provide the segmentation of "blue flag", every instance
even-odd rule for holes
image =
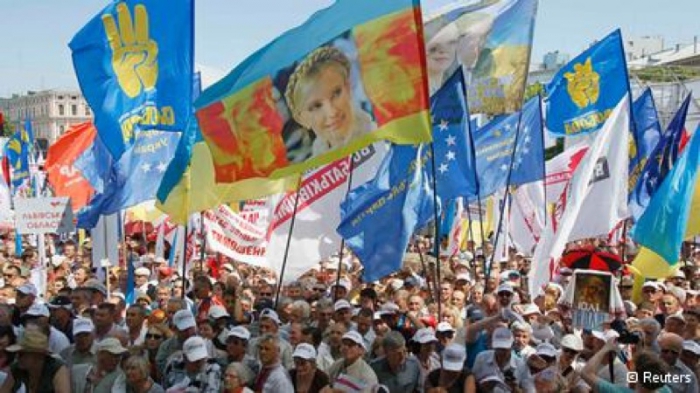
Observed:
[[[637,99],[633,104],[633,116],[634,126],[632,129],[634,145],[630,152],[629,177],[629,185],[630,195],[632,195],[640,174],[654,149],[659,142],[662,133],[651,89],[647,88]]]
[[[375,179],[352,190],[345,201],[341,205],[341,222],[337,230],[351,250],[357,255],[364,267],[363,280],[369,282],[377,280],[400,269],[410,239],[414,232],[427,225],[434,216],[434,202],[430,172],[431,153],[428,145],[421,145],[417,147],[393,145],[379,169]]]
[[[136,134],[138,130],[153,130],[180,131],[184,129],[191,113],[193,60],[193,0],[181,0],[171,2],[152,0],[124,0],[111,2],[82,28],[73,38],[69,45],[72,52],[74,66],[82,92],[93,111],[99,135],[112,155],[117,159],[135,142]]]
[[[105,183],[110,182],[110,172],[114,161],[111,155],[102,141],[99,137],[95,137],[91,145],[78,157],[74,163],[75,168],[80,171],[82,175],[90,184],[97,194],[105,193]]]
[[[547,87],[547,127],[555,136],[570,136],[595,131],[603,125],[615,107],[629,90],[629,83],[620,29],[612,33],[579,55],[558,71]]]
[[[137,134],[135,144],[114,164],[108,174],[108,179],[103,179],[104,185],[104,192],[97,194],[90,203],[78,215],[78,226],[82,228],[92,228],[97,222],[99,215],[112,214],[120,210],[148,200],[155,199],[156,192],[170,161],[173,157],[181,135],[180,133],[153,131],[144,131]]]
[[[637,182],[630,198],[629,206],[632,217],[637,221],[648,205],[650,200],[663,181],[666,176],[670,171],[676,161],[678,149],[685,128],[685,124],[691,96],[689,95],[679,109],[646,162],[640,174]]]
[[[30,150],[34,142],[31,122],[27,120],[24,126],[20,126],[18,130],[9,139],[5,147],[5,154],[8,158],[11,167],[13,194],[17,189],[30,180],[30,167],[29,162]]]
[[[460,67],[431,98],[431,113],[433,124],[433,139],[435,156],[438,196],[444,201],[454,199],[461,196],[475,195],[477,191],[477,184],[474,167],[474,159],[468,138],[469,126],[469,117],[466,100],[464,95],[465,89],[462,70]]]
[[[488,196],[505,187],[507,182],[508,172],[511,168],[511,158],[513,158],[510,186],[515,186],[540,180],[544,178],[544,151],[540,101],[539,97],[533,97],[524,106],[521,114],[517,113],[492,121],[477,131],[474,136],[476,162],[479,184],[479,192],[482,197]],[[520,120],[520,130],[516,132]],[[517,147],[513,156],[513,147]]]

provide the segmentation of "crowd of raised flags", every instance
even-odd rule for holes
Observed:
[[[154,0],[112,2],[78,32],[69,45],[81,89],[95,116],[94,122],[74,126],[49,148],[45,162],[35,147],[31,118],[17,120],[14,134],[3,143],[0,189],[0,223],[5,229],[2,263],[4,288],[17,292],[2,297],[20,338],[13,336],[19,352],[46,353],[30,346],[55,345],[60,332],[65,336],[60,365],[41,358],[56,373],[54,391],[88,391],[178,391],[233,392],[245,384],[257,391],[370,391],[476,391],[575,392],[600,391],[628,383],[591,367],[607,364],[600,354],[614,349],[611,337],[619,337],[614,370],[636,366],[689,376],[686,384],[644,385],[648,392],[666,385],[674,392],[696,392],[700,353],[700,247],[687,243],[700,233],[700,136],[685,127],[690,94],[663,130],[650,88],[633,97],[619,29],[600,40],[560,69],[541,95],[525,100],[524,94],[537,0],[458,2],[425,19],[418,0],[340,0],[257,51],[218,82],[200,92],[199,77],[193,71],[193,0],[166,6]],[[68,197],[80,232],[46,237],[16,233],[14,205],[18,199]],[[588,293],[573,272],[562,257],[574,249],[607,251],[620,260],[622,268],[609,269],[605,306],[587,319],[575,299]],[[545,163],[546,134],[562,139],[589,133],[589,143],[572,146]],[[90,357],[103,352],[122,357],[130,347],[133,363],[107,366]],[[6,379],[39,391],[24,374],[5,363]],[[643,345],[624,341],[632,331],[641,331]],[[144,365],[145,375],[137,378],[128,372]],[[89,333],[92,350],[77,338]],[[69,388],[59,371],[67,365]],[[73,366],[78,362],[95,366],[86,370]],[[280,350],[265,354],[270,341]],[[42,369],[23,366],[29,375]],[[677,351],[675,360],[661,352]]]

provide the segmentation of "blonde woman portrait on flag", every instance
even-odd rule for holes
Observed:
[[[376,129],[376,125],[368,113],[361,109],[358,100],[354,98],[351,80],[351,61],[341,50],[332,46],[323,46],[313,51],[297,65],[290,77],[285,94],[286,101],[294,120],[306,129],[313,132],[315,137],[312,147],[312,156],[316,156],[346,145],[355,139]]]

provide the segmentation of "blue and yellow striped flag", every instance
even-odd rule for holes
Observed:
[[[645,277],[656,278],[666,277],[673,273],[677,267],[683,241],[700,233],[700,216],[697,211],[700,207],[700,187],[698,187],[698,168],[700,161],[700,134],[697,130],[693,136],[690,143],[672,169],[650,201],[649,205],[632,229],[632,239],[642,246],[641,250],[633,262],[633,266]]]

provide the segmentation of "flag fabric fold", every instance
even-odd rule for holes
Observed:
[[[245,60],[226,77],[203,92],[195,104],[199,128],[210,150],[216,183],[233,184],[245,195],[240,199],[251,199],[262,196],[256,180],[298,177],[303,172],[341,159],[379,140],[389,140],[395,143],[408,144],[430,141],[429,103],[426,82],[419,0],[339,0],[329,7],[314,14],[304,24],[283,34]]]
[[[543,285],[550,281],[556,268],[554,261],[560,257],[568,242],[607,234],[628,216],[627,205],[627,190],[629,158],[628,151],[630,134],[629,129],[629,103],[626,95],[614,109],[576,169],[566,189],[561,195],[556,209],[564,209],[560,219],[548,221],[543,235],[534,252],[533,260],[536,264],[529,273],[531,295],[535,298]]]
[[[569,136],[596,131],[603,125],[614,108],[629,90],[629,85],[621,32],[619,28],[580,54],[559,70],[547,86],[546,125],[551,133],[559,137]]]
[[[394,145],[383,162],[375,179],[352,190],[341,206],[341,222],[337,229],[338,233],[346,240],[346,244],[359,259],[363,266],[363,281],[370,282],[377,280],[401,268],[406,249],[413,233],[425,226],[434,218],[434,202],[430,171],[430,151],[428,145],[419,145],[419,147]]]
[[[634,127],[632,127],[633,144],[631,145],[630,158],[630,192],[632,192],[636,186],[640,174],[654,149],[658,144],[662,134],[657,111],[651,89],[648,88],[634,101],[632,109]]]
[[[474,139],[476,162],[479,184],[479,191],[482,197],[486,197],[505,187],[508,177],[508,171],[511,170],[510,185],[515,186],[544,179],[544,151],[540,104],[540,97],[534,97],[528,101],[520,112],[493,121],[474,132]]]
[[[690,94],[684,101],[667,128],[646,162],[640,174],[634,189],[630,195],[630,210],[633,217],[636,220],[642,215],[656,191],[672,168],[676,160],[685,129],[685,123],[691,98]]]
[[[698,221],[697,217],[691,217],[691,209],[698,206],[696,195],[698,195],[698,170],[700,166],[700,137],[696,132],[691,139],[690,143],[659,187],[650,201],[648,206],[631,230],[631,238],[643,247],[642,251],[632,263],[645,277],[663,278],[673,273],[677,266],[681,251],[682,243],[685,239],[696,234],[688,230],[689,223]],[[692,215],[697,216],[697,211]]]
[[[156,0],[123,0],[111,2],[77,32],[69,44],[72,53],[73,63],[81,90],[93,112],[99,136],[112,156],[118,160],[135,141],[139,130],[183,131],[192,112],[193,34],[194,0],[164,2]]]
[[[56,196],[70,197],[73,211],[76,212],[83,208],[90,200],[94,194],[94,190],[89,182],[75,166],[75,162],[85,151],[91,147],[96,137],[96,129],[89,121],[72,127],[58,140],[49,147],[45,164],[48,180],[52,187]]]

